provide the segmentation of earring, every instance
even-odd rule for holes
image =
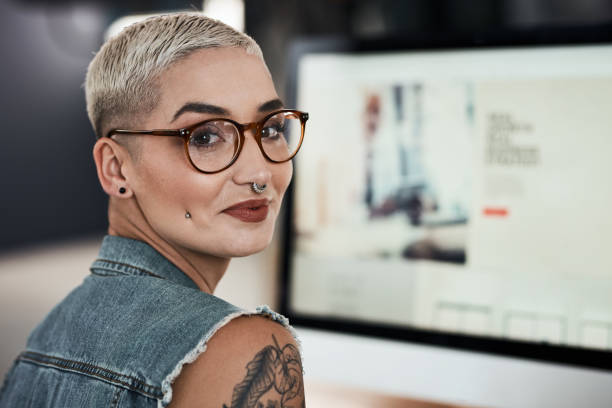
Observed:
[[[187,211],[185,214],[185,218],[188,219],[192,218],[191,217],[191,214]]]
[[[123,187],[122,186],[119,190],[120,195],[121,194],[124,194],[126,191],[127,190]]]

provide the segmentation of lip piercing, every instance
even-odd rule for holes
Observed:
[[[255,193],[260,194],[264,192],[267,186],[266,184],[260,185],[254,182],[251,183],[251,188]]]

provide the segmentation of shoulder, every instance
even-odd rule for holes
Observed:
[[[236,317],[219,329],[210,339],[205,350],[193,363],[185,365],[173,385],[171,408],[176,408],[197,406],[202,407],[259,407],[292,407],[299,408],[304,405],[304,394],[301,357],[296,341],[288,329],[267,317],[257,315]]]

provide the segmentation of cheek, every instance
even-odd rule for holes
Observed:
[[[171,218],[178,216],[184,216],[185,211],[194,211],[198,212],[210,202],[212,197],[216,197],[219,193],[218,181],[215,176],[206,177],[192,169],[179,155],[166,152],[162,154],[145,156],[150,160],[144,161],[135,168],[135,184],[134,188],[137,199],[145,214],[149,213],[152,217]]]
[[[283,196],[291,180],[293,173],[293,163],[294,162],[290,161],[285,163],[275,165],[274,176],[278,192],[281,197]]]
[[[208,218],[208,213],[213,211],[215,198],[223,196],[220,185],[202,175],[198,173],[196,174],[189,174],[183,177],[177,177],[174,175],[156,180],[154,179],[150,181],[151,188],[146,193],[149,200],[154,200],[160,204],[155,207],[162,207],[160,211],[179,211],[182,215],[186,211],[195,212]]]
[[[171,172],[164,171],[158,166],[154,169],[145,167],[140,169],[138,186],[136,190],[136,197],[140,205],[145,212],[153,212],[155,216],[159,217],[166,213],[174,212],[183,207],[182,202],[186,195],[190,193],[184,184],[184,180],[173,176]]]

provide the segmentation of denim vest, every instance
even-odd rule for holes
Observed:
[[[205,350],[208,339],[221,327],[231,319],[244,314],[262,314],[289,328],[287,319],[264,306],[260,306],[253,312],[248,312],[202,291],[180,270],[150,246],[140,241],[114,236],[105,236],[98,259],[93,262],[90,275],[59,304],[48,315],[30,334],[25,351],[19,355],[5,379],[0,395],[0,407],[166,407],[172,399],[172,382],[179,374],[184,364],[192,362]]]

